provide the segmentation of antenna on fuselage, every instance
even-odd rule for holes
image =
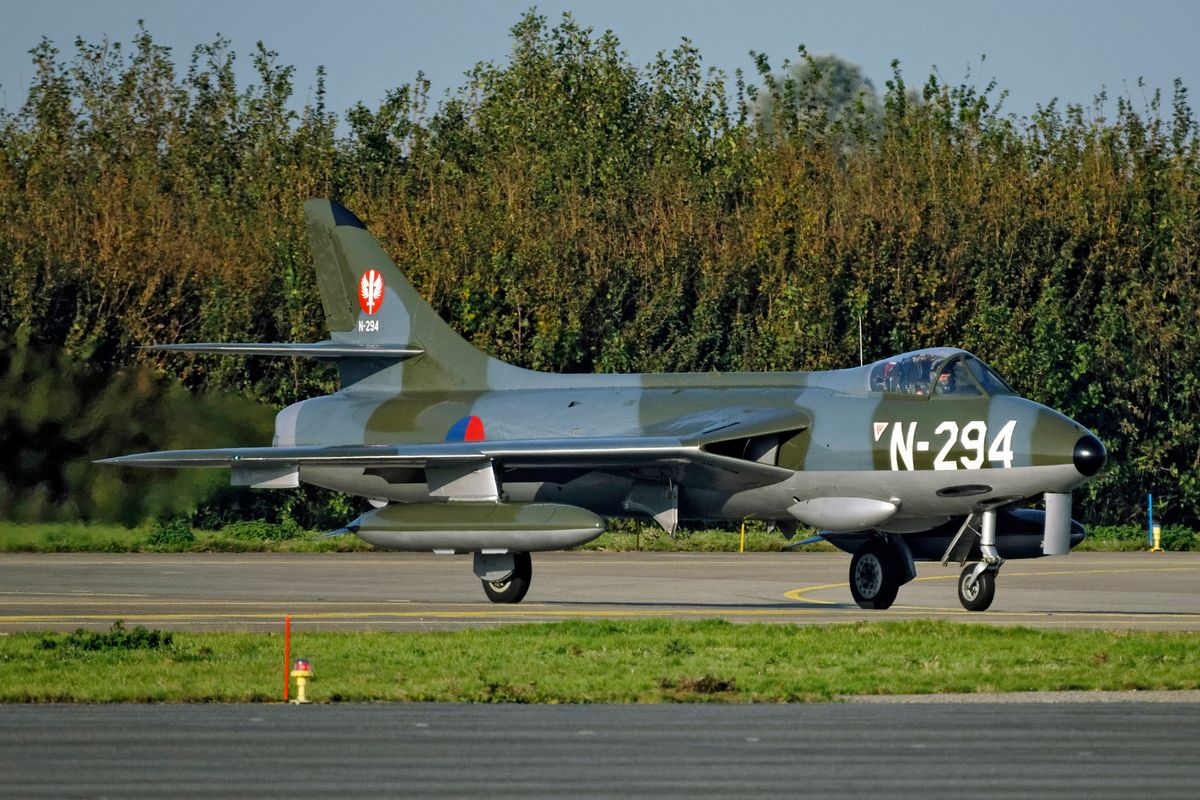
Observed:
[[[858,319],[858,329],[860,349],[860,367],[864,364],[863,334],[862,325],[862,316],[860,315]]]

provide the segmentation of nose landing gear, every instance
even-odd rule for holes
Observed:
[[[977,531],[974,526],[975,513],[968,517],[943,556],[942,564],[946,565],[952,558],[961,557],[960,563],[964,563],[971,548],[970,536],[978,535],[981,554],[980,563],[964,567],[958,581],[958,596],[961,604],[967,611],[983,611],[989,608],[994,598],[998,571],[1004,562],[996,548],[996,510],[981,511],[982,523]]]

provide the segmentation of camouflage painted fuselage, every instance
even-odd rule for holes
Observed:
[[[360,444],[441,443],[462,420],[476,418],[488,441],[547,439],[627,438],[695,435],[707,438],[709,450],[783,468],[791,473],[773,485],[744,487],[735,475],[724,481],[705,475],[694,481],[688,466],[613,469],[512,467],[497,474],[505,500],[551,501],[584,507],[604,516],[645,516],[627,501],[637,485],[677,487],[680,521],[792,520],[787,509],[807,497],[862,497],[897,503],[899,509],[884,527],[901,532],[927,528],[979,508],[1009,504],[1045,492],[1067,492],[1088,478],[1076,468],[1076,447],[1088,430],[1058,413],[1016,395],[912,395],[870,392],[869,367],[818,373],[551,376],[527,373],[527,387],[468,391],[416,391],[400,393],[361,385],[293,405],[278,415],[276,446]],[[412,503],[431,499],[423,469],[361,469],[301,467],[301,481],[372,498]],[[741,420],[780,419],[777,430],[745,437],[738,428]],[[1011,440],[998,458],[987,458],[994,439],[1008,427]],[[945,360],[962,351],[935,351]]]

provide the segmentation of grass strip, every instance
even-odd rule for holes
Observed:
[[[321,539],[316,538],[322,531],[303,531],[287,538],[270,538],[239,535],[235,526],[215,531],[202,530],[192,531],[187,539],[168,540],[156,539],[153,527],[127,528],[117,525],[78,523],[0,523],[0,552],[52,553],[63,552],[360,552],[373,550],[372,546],[351,534]]]
[[[640,621],[576,621],[435,632],[295,632],[292,656],[310,658],[316,675],[309,695],[316,701],[424,701],[550,703],[794,702],[829,700],[841,695],[1071,690],[1200,689],[1200,633],[1060,631],[929,621],[860,623],[817,626],[691,621],[644,620]],[[281,699],[282,635],[255,633],[132,632],[116,628],[107,634],[16,634],[0,637],[0,702],[272,702]]]
[[[0,523],[0,552],[365,552],[375,549],[352,534],[317,539],[324,531],[289,531],[287,536],[271,536],[282,526],[257,523],[235,524],[218,531],[196,530],[177,538],[156,537],[153,525],[130,529],[115,525],[72,523]],[[580,548],[612,552],[636,551],[659,552],[737,552],[740,544],[739,533],[719,530],[683,531],[671,536],[655,526],[639,527],[625,523]],[[748,553],[781,551],[788,543],[779,532],[768,532],[760,526],[746,531],[745,549]],[[803,550],[835,552],[836,548],[826,543],[803,546]]]
[[[290,526],[251,521],[231,524],[221,531],[183,529],[178,537],[165,537],[151,525],[131,529],[116,525],[77,523],[22,523],[0,522],[0,552],[367,552],[375,548],[350,534],[326,538],[317,538],[324,531],[306,531]],[[579,549],[615,552],[737,552],[742,542],[738,531],[716,530],[681,531],[671,536],[656,526],[623,521]],[[1128,526],[1097,526],[1076,550],[1081,552],[1144,551],[1149,548],[1143,530]],[[748,524],[744,543],[746,552],[771,552],[783,550],[789,543],[779,532],[767,531],[760,522]],[[1177,526],[1169,530],[1163,545],[1172,550],[1200,549],[1200,534]],[[822,542],[800,547],[801,551],[836,552],[837,548]],[[801,529],[796,540],[805,538],[815,532]]]

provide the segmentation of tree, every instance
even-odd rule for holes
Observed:
[[[766,133],[777,136],[829,136],[844,148],[875,138],[880,131],[882,119],[881,101],[873,85],[859,65],[832,54],[811,55],[801,46],[801,60],[794,63],[785,60],[781,75],[773,74],[765,55],[754,54],[764,88],[756,95],[755,112],[759,128]]]

